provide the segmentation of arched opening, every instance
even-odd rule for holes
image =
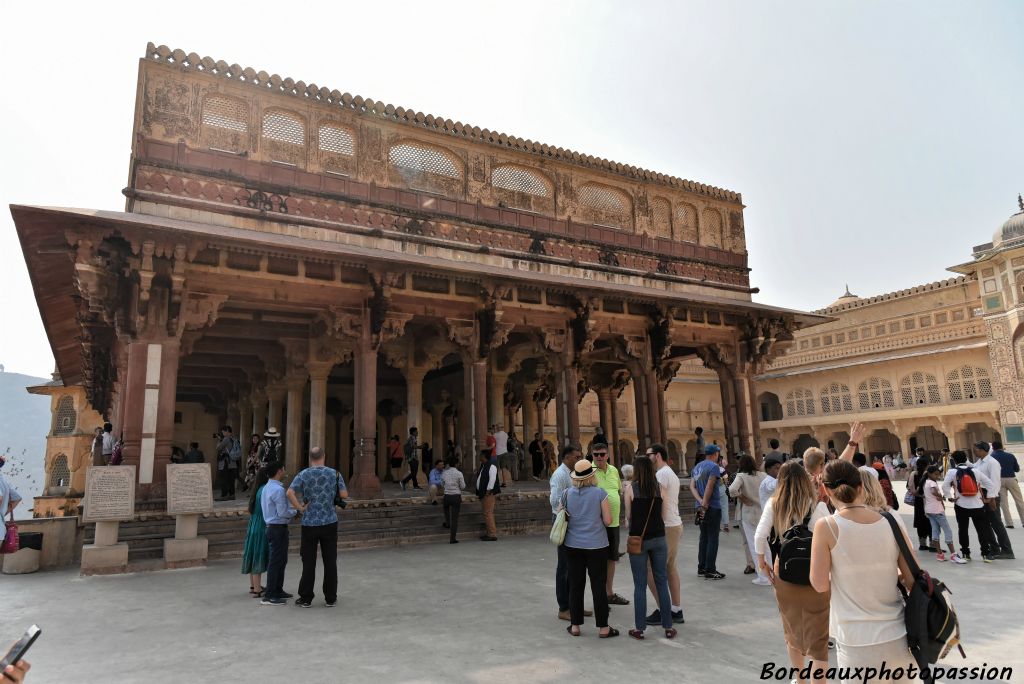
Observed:
[[[876,455],[894,454],[900,451],[900,441],[897,436],[886,429],[876,429],[865,439],[859,450],[869,457]]]
[[[781,402],[779,398],[775,393],[769,392],[762,392],[758,398],[762,422],[779,420],[783,420],[783,411]]]
[[[799,435],[793,444],[791,455],[795,457],[802,457],[805,450],[812,447],[816,447],[820,448],[820,444],[812,435],[805,433]]]
[[[70,485],[71,476],[66,454],[60,453],[54,457],[50,467],[49,476],[47,482],[47,494],[56,495],[66,494]]]
[[[674,439],[669,439],[667,442],[666,447],[669,453],[670,463],[677,472],[683,469],[686,465],[683,460],[685,453],[682,449],[679,442]]]
[[[619,439],[618,446],[616,457],[617,457],[617,463],[624,464],[629,463],[633,463],[635,454],[635,448],[629,439]]]
[[[919,448],[924,448],[929,455],[938,454],[941,450],[949,448],[949,442],[945,435],[931,426],[921,426],[910,436],[909,441],[911,452],[915,452]],[[909,458],[909,454],[904,454],[904,458]]]

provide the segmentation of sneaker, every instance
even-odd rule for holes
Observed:
[[[304,608],[309,608],[312,604],[311,600],[304,600],[301,598],[295,599],[295,605]]]
[[[771,582],[768,578],[764,577],[758,577],[751,581],[752,584],[759,586],[771,586]]]
[[[936,560],[940,562],[945,562],[947,559],[945,553],[941,551],[939,551],[936,555]]]
[[[983,562],[988,563],[992,563],[994,559],[994,557],[987,555],[983,555],[982,558],[983,558]]]
[[[337,603],[336,599],[333,601],[325,601],[325,603],[326,607],[331,608],[336,607]]]
[[[1010,524],[1005,526],[1006,529],[1014,529],[1014,525],[1012,524]]]
[[[705,572],[705,570],[701,568],[698,568],[697,573],[698,576],[704,576]]]
[[[661,623],[660,609],[655,609],[651,614],[646,617],[646,623],[650,625],[660,625]]]
[[[994,554],[992,558],[999,560],[1015,560],[1015,555],[1011,552],[999,552],[1001,553]]]
[[[717,571],[708,571],[703,574],[705,579],[714,580],[718,580],[725,579],[726,575]]]
[[[282,606],[286,605],[286,600],[279,598],[268,598],[264,597],[260,602],[261,605]]]
[[[608,603],[612,605],[628,605],[630,604],[629,600],[628,600],[615,593],[607,597]]]
[[[956,564],[966,564],[968,561],[964,558],[958,554],[954,553],[950,557],[950,561]]]
[[[671,613],[673,624],[681,624],[685,623],[682,608],[678,611],[674,611]]]
[[[931,551],[931,548],[926,545],[922,544],[920,545],[919,546],[919,550],[922,551]]]
[[[281,592],[280,597],[280,598],[285,599],[290,599],[294,597],[294,595],[290,593],[286,592]]]

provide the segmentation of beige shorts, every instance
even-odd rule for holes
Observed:
[[[665,526],[665,536],[668,550],[667,561],[668,573],[676,572],[676,560],[677,552],[682,531],[682,525],[677,526]]]

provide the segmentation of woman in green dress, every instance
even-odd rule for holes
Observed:
[[[244,545],[242,568],[241,573],[250,575],[250,595],[255,598],[263,595],[262,575],[267,569],[269,553],[269,546],[266,535],[266,527],[261,504],[261,496],[268,479],[265,469],[259,468],[254,489],[250,497],[248,508],[250,516],[247,534]]]

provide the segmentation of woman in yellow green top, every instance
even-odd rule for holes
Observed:
[[[608,570],[606,588],[609,604],[622,605],[629,605],[629,601],[614,592],[613,587],[615,567],[619,557],[620,535],[620,518],[622,481],[619,473],[615,466],[609,463],[609,452],[608,445],[600,442],[595,442],[591,446],[597,486],[606,491],[611,512],[611,523],[606,529],[609,541],[608,550]]]

